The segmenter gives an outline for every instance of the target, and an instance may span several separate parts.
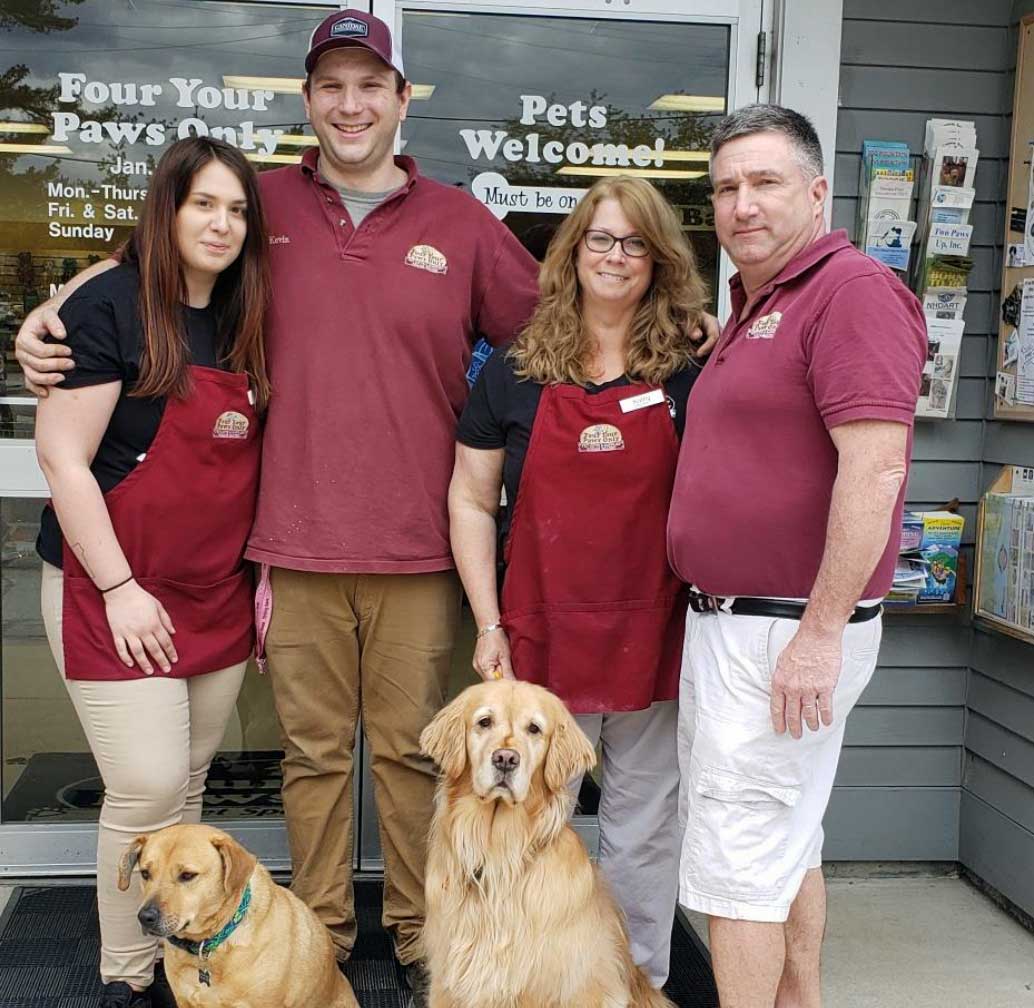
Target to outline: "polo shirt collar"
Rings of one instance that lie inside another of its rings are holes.
[[[846,229],[838,229],[822,236],[807,246],[785,265],[778,275],[766,283],[760,293],[763,298],[771,293],[775,288],[796,278],[813,267],[833,253],[851,245]],[[747,299],[740,274],[736,273],[730,280],[730,289],[732,300],[738,314]]]
[[[415,160],[411,157],[404,155],[396,155],[394,159],[395,165],[406,173],[407,180],[400,191],[409,191],[419,178],[419,172]],[[304,152],[300,165],[301,172],[319,181],[326,181],[317,172],[319,150],[318,146],[310,147]]]

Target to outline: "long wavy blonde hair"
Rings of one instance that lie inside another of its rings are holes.
[[[635,313],[630,328],[626,358],[626,373],[630,378],[659,384],[691,361],[691,345],[688,335],[699,321],[705,302],[705,291],[692,251],[672,207],[650,182],[630,176],[619,176],[595,182],[572,213],[560,225],[550,244],[539,274],[540,296],[536,311],[510,350],[518,377],[545,384],[567,382],[585,385],[594,379],[586,368],[594,353],[594,341],[584,326],[581,308],[581,291],[576,270],[577,249],[599,205],[605,199],[616,199],[638,234],[646,240],[653,264],[652,280]]]

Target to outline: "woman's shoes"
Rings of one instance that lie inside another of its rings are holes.
[[[159,959],[155,964],[154,977],[151,987],[144,991],[135,991],[128,983],[117,981],[104,985],[98,1008],[178,1008],[176,1000],[166,977],[163,960]]]
[[[152,1004],[148,991],[136,991],[127,983],[120,981],[116,981],[103,986],[98,1008],[151,1008]]]
[[[158,959],[155,964],[153,983],[148,992],[150,996],[150,1008],[178,1008],[177,1003],[166,976],[163,959]]]

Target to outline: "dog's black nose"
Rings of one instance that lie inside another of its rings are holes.
[[[139,922],[143,928],[148,929],[152,928],[157,925],[160,918],[160,911],[156,905],[149,903],[140,908],[137,915]]]
[[[502,748],[494,751],[492,755],[492,764],[498,770],[504,772],[509,772],[515,769],[520,763],[520,757],[519,753],[511,749]]]

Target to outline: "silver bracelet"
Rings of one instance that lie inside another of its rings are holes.
[[[476,639],[480,639],[495,631],[503,628],[501,622],[496,622],[479,629],[476,635]]]

